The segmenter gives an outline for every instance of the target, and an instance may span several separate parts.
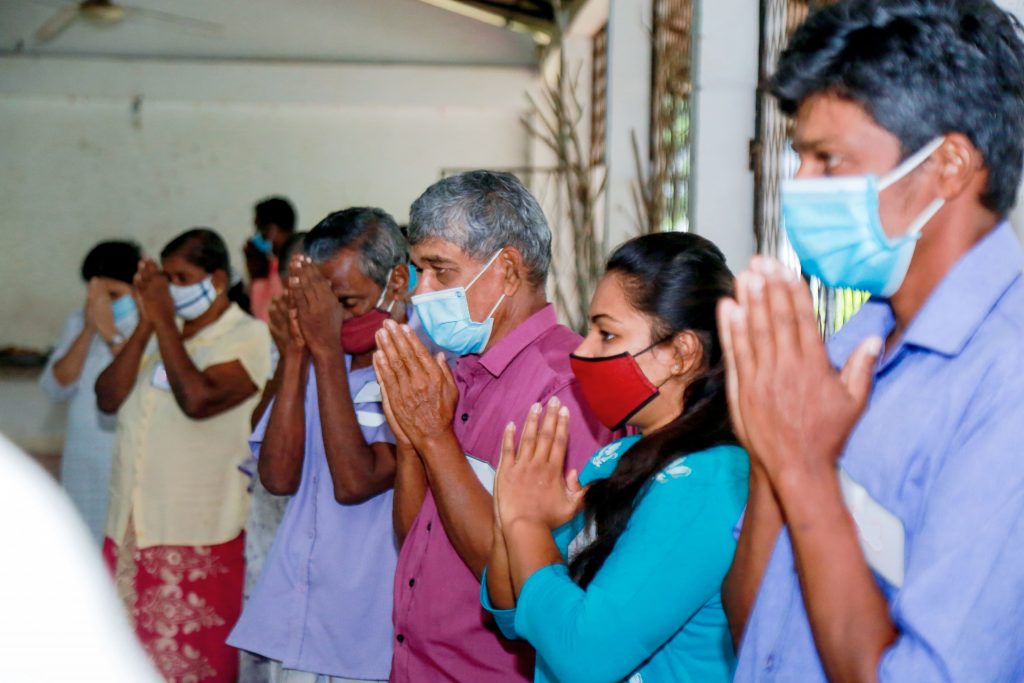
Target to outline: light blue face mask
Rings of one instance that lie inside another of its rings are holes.
[[[128,327],[133,327],[137,320],[137,310],[135,302],[131,294],[126,294],[112,301],[111,305],[112,313],[115,325],[123,334],[123,328]]]
[[[257,250],[268,256],[272,254],[273,248],[273,243],[260,233],[257,232],[250,240],[250,241]]]
[[[483,322],[476,322],[471,319],[467,296],[467,292],[500,255],[503,250],[498,250],[475,277],[467,285],[426,293],[412,297],[412,302],[425,331],[437,345],[459,355],[464,355],[482,352],[490,338],[493,325],[493,316],[505,297],[503,293]]]
[[[879,212],[879,193],[903,178],[926,161],[944,143],[945,137],[938,137],[882,178],[872,175],[784,180],[781,194],[783,219],[787,234],[805,272],[818,278],[827,285],[866,291],[876,296],[891,297],[901,286],[908,270],[921,231],[946,202],[943,198],[936,199],[916,218],[901,236],[891,239],[883,228]]]

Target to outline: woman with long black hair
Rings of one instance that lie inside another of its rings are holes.
[[[720,251],[710,241],[689,233],[665,233],[639,237],[624,244],[612,255],[591,303],[591,330],[571,359],[581,392],[597,417],[613,430],[628,424],[639,433],[601,448],[580,474],[563,475],[568,411],[554,402],[532,408],[515,449],[515,425],[506,428],[496,486],[497,530],[481,598],[507,636],[527,639],[538,650],[536,681],[691,681],[705,683],[731,680],[735,658],[719,591],[735,550],[734,530],[747,498],[748,458],[736,442],[728,416],[722,355],[715,320],[716,302],[732,293],[733,278]]]

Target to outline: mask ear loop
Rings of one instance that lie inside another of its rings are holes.
[[[879,180],[878,185],[879,192],[883,191],[895,183],[901,180],[922,164],[944,144],[945,140],[945,136],[938,136]]]
[[[503,251],[504,247],[496,252],[488,261],[485,265],[470,282],[464,288],[467,292],[475,283],[490,267]]]
[[[389,272],[380,296],[373,309],[379,309],[384,302],[394,269],[393,267]],[[393,298],[385,312],[391,313],[396,301]]]
[[[905,177],[911,172],[921,165],[945,143],[945,136],[938,136],[923,148],[903,162],[895,169],[880,180],[878,185],[879,193]],[[904,233],[905,237],[917,239],[923,229],[945,204],[945,199],[940,197],[932,201],[919,216],[915,219]]]

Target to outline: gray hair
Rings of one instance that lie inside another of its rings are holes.
[[[477,170],[446,178],[432,185],[412,204],[408,231],[409,243],[414,245],[432,237],[453,244],[472,258],[484,262],[504,247],[511,246],[519,250],[529,271],[531,284],[542,285],[546,280],[551,260],[551,232],[541,207],[524,185],[513,174],[481,170]]]
[[[382,209],[369,207],[354,207],[329,214],[304,237],[304,253],[317,263],[322,263],[333,258],[343,249],[348,248],[358,251],[362,257],[359,261],[360,272],[382,288],[386,286],[390,274],[394,267],[408,261],[408,250],[406,242],[393,217]]]

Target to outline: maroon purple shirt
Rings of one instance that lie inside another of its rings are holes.
[[[471,683],[502,683],[533,680],[534,652],[526,642],[505,640],[479,602],[480,582],[454,549],[446,534],[430,490],[401,548],[395,578],[393,619],[396,639],[390,679],[395,683],[430,683],[438,680]],[[484,488],[491,491],[504,427],[510,420],[522,426],[532,405],[555,396],[571,411],[567,466],[580,471],[598,448],[614,439],[588,410],[570,368],[569,357],[582,338],[557,322],[553,307],[546,306],[481,355],[470,355],[460,358],[454,373],[460,394],[453,429]]]

